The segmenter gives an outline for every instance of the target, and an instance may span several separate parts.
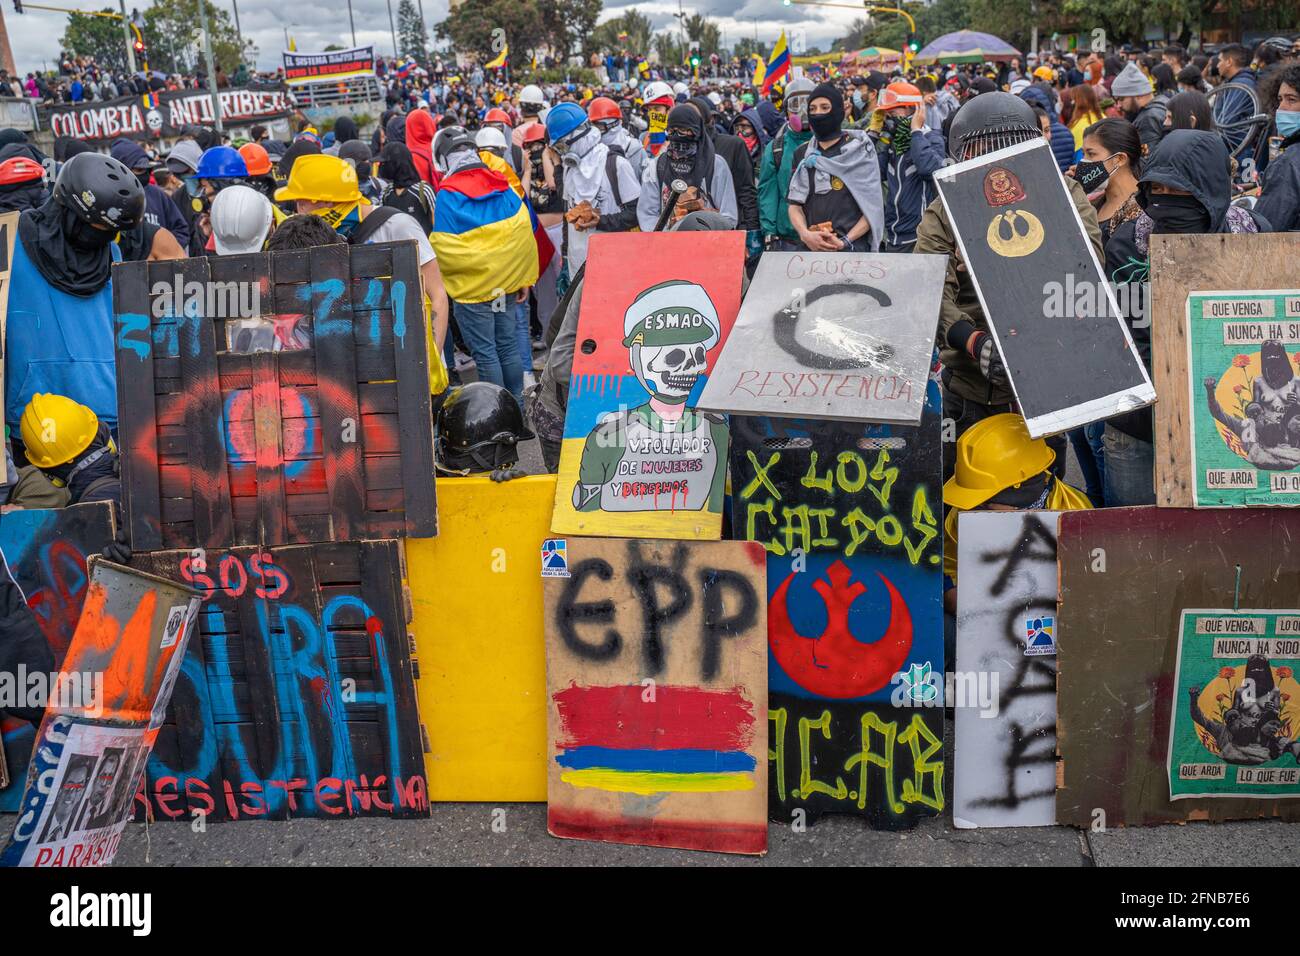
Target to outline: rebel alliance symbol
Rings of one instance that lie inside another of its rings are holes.
[[[873,643],[865,643],[855,637],[850,629],[848,615],[853,602],[868,589],[862,582],[851,580],[851,571],[843,561],[837,560],[827,568],[825,578],[814,581],[811,587],[822,597],[827,613],[827,626],[819,637],[805,637],[797,632],[789,615],[787,603],[788,590],[796,574],[788,575],[772,597],[769,609],[769,642],[773,655],[789,677],[801,687],[819,696],[834,699],[847,699],[865,696],[887,685],[905,662],[912,646],[913,626],[909,609],[897,589],[883,574],[876,573],[890,595],[889,623],[883,636]]]
[[[1041,246],[1045,236],[1043,225],[1037,217],[1026,211],[1014,209],[995,216],[988,227],[986,238],[989,246],[994,252],[1003,257],[1014,258],[1024,257],[1033,253]],[[1004,239],[1003,227],[1004,223],[1011,234]],[[1023,233],[1017,221],[1023,224]]]

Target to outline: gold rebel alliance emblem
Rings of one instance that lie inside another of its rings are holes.
[[[1033,253],[1041,246],[1045,236],[1043,225],[1039,219],[1030,212],[1013,209],[995,216],[989,225],[986,236],[987,243],[994,252],[1003,257],[1014,258],[1024,257]],[[1010,237],[1004,237],[1003,224],[1010,233]]]

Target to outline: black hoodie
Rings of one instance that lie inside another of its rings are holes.
[[[719,131],[711,102],[706,96],[696,96],[687,101],[699,110],[703,118],[705,131],[712,141],[716,153],[727,165],[732,175],[738,210],[738,229],[747,230],[760,228],[756,187],[754,175],[754,165],[747,146],[739,137]]]

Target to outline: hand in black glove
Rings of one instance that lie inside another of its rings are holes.
[[[526,476],[527,472],[517,465],[505,466],[493,470],[490,474],[490,479],[495,482],[499,483]]]
[[[971,355],[978,361],[981,372],[990,383],[995,386],[1006,386],[1009,382],[1006,370],[996,344],[992,336],[987,333],[979,333],[974,342],[971,349]]]
[[[129,545],[129,539],[127,530],[124,525],[119,524],[114,541],[104,547],[102,554],[108,560],[124,565],[128,564],[133,552]]]

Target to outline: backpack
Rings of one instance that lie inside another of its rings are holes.
[[[357,227],[348,238],[348,245],[363,245],[384,225],[401,211],[389,206],[379,206],[374,209]]]

